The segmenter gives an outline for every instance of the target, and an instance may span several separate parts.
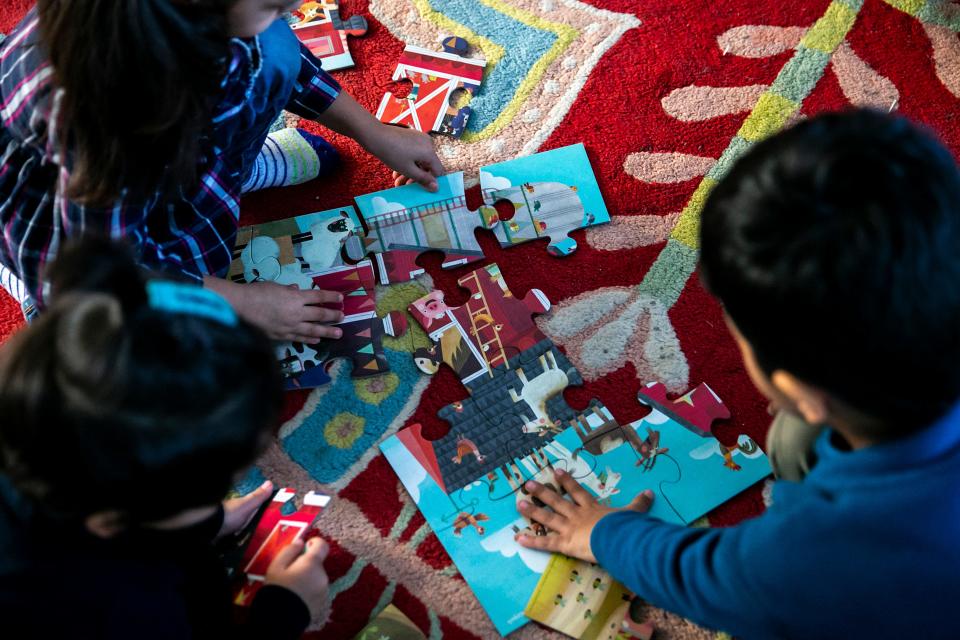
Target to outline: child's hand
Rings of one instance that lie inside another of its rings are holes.
[[[329,582],[323,566],[324,561],[329,551],[329,545],[320,538],[312,538],[305,543],[298,538],[279,551],[268,568],[265,578],[265,584],[272,584],[284,587],[298,595],[307,606],[313,619],[317,618],[327,597]]]
[[[301,342],[311,344],[323,338],[341,338],[342,330],[327,324],[343,321],[343,311],[316,305],[342,303],[343,298],[340,293],[321,290],[301,290],[294,286],[286,286],[271,282],[256,282],[238,286],[242,291],[234,302],[237,312],[249,322],[261,328],[273,339]]]
[[[409,128],[390,125],[383,125],[368,145],[368,150],[394,171],[394,182],[397,186],[411,182],[417,182],[430,191],[437,191],[436,178],[444,174],[445,170],[435,151],[433,142],[429,136]]]
[[[653,493],[648,490],[641,493],[625,508],[617,509],[600,505],[593,496],[565,471],[556,469],[555,475],[572,500],[568,501],[551,489],[533,481],[528,481],[525,488],[535,497],[553,510],[541,508],[528,501],[522,501],[519,506],[522,514],[544,525],[554,533],[538,537],[519,535],[516,540],[525,547],[561,553],[590,562],[596,562],[590,546],[590,539],[593,528],[605,515],[619,510],[648,511],[653,499]]]
[[[254,491],[242,497],[227,500],[223,501],[224,516],[223,523],[217,537],[222,537],[234,534],[241,530],[248,524],[262,504],[270,498],[273,486],[270,481],[266,481]]]

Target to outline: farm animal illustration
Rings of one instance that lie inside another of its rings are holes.
[[[525,424],[522,429],[524,433],[536,433],[542,436],[552,433],[557,433],[562,430],[561,426],[548,415],[546,405],[548,399],[563,391],[569,385],[569,379],[566,373],[558,368],[556,360],[552,351],[548,351],[538,359],[544,372],[528,380],[522,368],[517,368],[517,375],[522,385],[520,395],[512,387],[508,389],[510,396],[514,403],[525,402],[533,412],[533,418],[527,417],[525,412],[520,414]]]
[[[460,512],[454,521],[453,526],[453,534],[461,538],[463,530],[472,526],[481,537],[485,534],[485,528],[479,523],[490,520],[486,514],[480,513],[473,515],[464,512]]]
[[[485,460],[485,456],[481,454],[476,444],[471,440],[462,436],[457,439],[457,449],[456,456],[452,458],[452,461],[457,464],[461,464],[464,457],[471,455],[475,458],[476,462],[481,463]]]

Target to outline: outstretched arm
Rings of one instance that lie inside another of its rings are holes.
[[[395,171],[421,184],[432,192],[437,189],[436,178],[445,172],[428,135],[403,127],[392,126],[379,122],[337,83],[329,74],[322,70],[320,62],[301,44],[301,70],[287,109],[296,114],[316,121],[334,131],[354,139],[365,149]]]

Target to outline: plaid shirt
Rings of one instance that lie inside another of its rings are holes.
[[[44,304],[43,269],[65,239],[88,231],[129,240],[144,267],[177,273],[199,282],[206,275],[223,275],[229,266],[238,225],[242,172],[238,159],[246,150],[229,146],[244,110],[249,108],[250,94],[261,65],[260,38],[231,41],[232,56],[221,88],[223,92],[200,164],[202,171],[197,188],[174,201],[161,201],[160,194],[135,202],[123,196],[112,207],[100,208],[79,205],[63,196],[71,168],[61,161],[61,147],[54,124],[61,92],[52,83],[52,70],[39,45],[36,13],[32,10],[0,48],[0,262],[20,277],[35,300]],[[340,91],[338,83],[322,70],[320,62],[301,44],[299,73],[286,109],[305,118],[316,119],[333,103]]]

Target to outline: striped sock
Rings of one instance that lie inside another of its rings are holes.
[[[243,194],[271,187],[296,185],[313,179],[332,170],[337,164],[338,154],[334,147],[322,138],[299,129],[286,128],[269,134],[251,169],[250,173],[242,188]]]

